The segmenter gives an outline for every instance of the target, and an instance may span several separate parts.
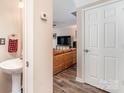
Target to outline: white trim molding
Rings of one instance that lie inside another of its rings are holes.
[[[24,80],[24,84],[23,89],[24,87],[24,93],[33,93],[34,89],[34,83],[33,85],[34,81],[33,76],[34,72],[33,74],[34,64],[33,65],[34,58],[33,56],[34,52],[33,54],[34,49],[33,42],[32,42],[34,39],[33,33],[34,31],[34,25],[33,27],[34,23],[34,0],[23,0],[24,4],[23,13],[23,55],[24,67],[23,74],[24,72],[23,76]],[[30,65],[30,67],[27,67],[26,64],[28,61]]]
[[[79,11],[79,9],[83,9],[92,7],[93,9],[94,6],[98,6],[96,7],[103,5],[112,3],[120,1],[123,1],[121,0],[98,0],[93,2],[92,2],[84,5],[77,8]]]
[[[80,79],[83,83],[85,80],[85,51],[84,53],[85,45],[85,41],[84,43],[85,39],[84,41],[85,37],[84,34],[85,30],[84,27],[85,23],[84,25],[85,21],[85,15],[84,17],[85,13],[84,10],[81,9],[77,10],[77,27],[78,31],[77,36],[78,34],[77,39],[77,76],[78,78],[76,79],[80,81]],[[83,77],[82,78],[82,79],[79,78]]]
[[[86,7],[83,8],[85,11],[96,8],[107,5],[118,2],[122,1],[124,0],[109,0],[107,1],[101,2],[97,2],[92,5],[90,5]]]
[[[83,79],[78,77],[76,77],[76,81],[80,82],[81,83],[85,83]]]

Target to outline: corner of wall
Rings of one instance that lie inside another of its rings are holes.
[[[85,70],[84,67],[85,69],[84,63],[85,65],[84,58],[84,47],[85,49],[84,45],[84,41],[85,43],[84,38],[84,10],[83,12],[81,8],[79,11],[78,9],[77,20],[77,26],[78,30],[78,34],[77,38],[78,36],[77,41],[77,80],[82,81],[84,81],[85,77]]]

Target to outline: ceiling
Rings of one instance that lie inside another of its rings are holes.
[[[76,18],[75,13],[77,8],[81,7],[94,2],[99,1],[110,1],[108,0],[53,0],[53,27],[63,27],[67,26],[65,27],[69,26],[76,25]]]
[[[76,23],[76,18],[73,14],[72,16],[72,12],[76,11],[76,8],[86,5],[89,3],[92,3],[98,1],[106,1],[104,0],[52,0],[55,2],[53,3],[54,9],[54,15],[53,13],[54,17],[54,20],[53,18],[54,23],[54,27],[56,24],[56,27],[64,27],[62,26],[66,27],[65,26],[75,25]]]
[[[56,27],[60,27],[65,26],[75,25],[76,23],[76,18],[73,14],[72,16],[72,12],[76,11],[76,6],[74,1],[72,0],[54,0],[54,15],[53,13],[54,17],[54,20],[53,18],[54,22],[54,25],[56,25]]]

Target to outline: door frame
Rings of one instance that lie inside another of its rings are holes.
[[[24,6],[23,10],[22,8],[23,24],[23,63],[24,61],[23,67],[24,65],[23,74],[23,92],[26,93],[33,93],[33,41],[32,43],[33,39],[33,22],[34,24],[33,19],[34,21],[33,15],[33,11],[34,13],[33,8],[34,8],[33,5],[33,0],[23,0]],[[27,62],[30,62],[30,67],[27,67]],[[28,50],[30,50],[30,54],[29,55]],[[31,42],[28,41],[30,40]],[[31,46],[26,46],[29,45]]]

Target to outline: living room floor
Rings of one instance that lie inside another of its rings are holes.
[[[83,84],[76,81],[76,65],[73,66],[66,70],[56,75],[54,75],[54,85],[53,83],[54,88],[54,92],[52,93],[109,93],[105,91],[103,91],[87,84]]]

